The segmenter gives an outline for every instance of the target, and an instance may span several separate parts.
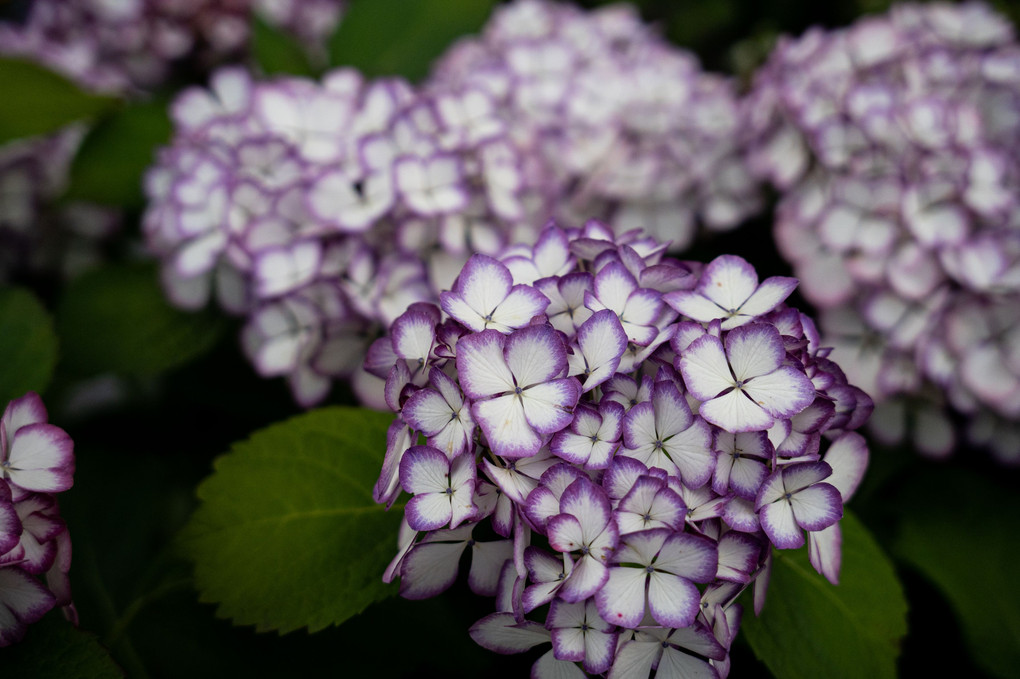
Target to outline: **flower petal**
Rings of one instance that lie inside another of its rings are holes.
[[[458,340],[456,346],[456,359],[457,371],[463,391],[472,399],[484,398],[497,394],[513,391],[515,387],[513,375],[506,364],[503,352],[505,336],[495,330],[485,330],[474,334],[468,334]]]
[[[696,586],[684,577],[657,571],[649,575],[648,604],[652,617],[662,626],[675,628],[686,627],[693,622],[699,612],[701,595]]]
[[[66,432],[56,426],[44,423],[36,423],[22,426],[11,440],[6,473],[11,482],[23,489],[38,492],[54,493],[64,491],[72,487],[74,467],[73,442]]]
[[[624,628],[637,627],[644,616],[646,605],[646,582],[648,575],[644,568],[620,567],[609,568],[609,576],[605,585],[596,592],[595,599],[601,616],[606,621]]]

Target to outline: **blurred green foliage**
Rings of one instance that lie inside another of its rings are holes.
[[[154,163],[155,148],[170,141],[172,129],[168,114],[169,100],[163,96],[152,100],[127,103],[112,110],[98,120],[85,137],[72,165],[69,184],[64,197],[70,200],[79,200],[136,209],[143,207],[142,177],[145,170]]]
[[[66,370],[81,377],[109,372],[120,374],[149,377],[186,363],[211,348],[224,329],[225,320],[216,312],[188,313],[170,306],[159,284],[156,266],[132,263],[96,269],[74,280],[63,294],[56,312],[56,325]]]
[[[117,102],[115,98],[94,95],[84,92],[68,79],[40,65],[20,59],[0,58],[0,92],[4,98],[0,108],[0,144],[13,139],[53,132],[73,122],[88,120],[109,109]]]
[[[0,355],[3,359],[0,363],[0,403],[4,403],[29,391],[43,392],[49,384],[57,359],[57,338],[53,328],[52,318],[36,297],[24,289],[10,288],[0,288]]]
[[[354,66],[369,77],[401,76],[415,83],[428,73],[432,63],[457,37],[478,32],[495,4],[494,0],[417,0],[411,3],[404,0],[355,0],[347,11],[341,24],[329,43],[330,64],[336,66]]]

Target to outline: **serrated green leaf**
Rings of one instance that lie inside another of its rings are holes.
[[[57,309],[56,326],[61,345],[64,366],[70,373],[81,376],[112,372],[125,375],[152,376],[186,363],[211,348],[225,328],[225,321],[214,312],[190,313],[171,308],[160,288],[154,265],[131,264],[105,267],[88,273],[75,280],[68,288]]]
[[[29,626],[23,641],[2,651],[0,656],[5,677],[17,677],[37,679],[110,679],[122,677],[123,674],[93,635],[75,628],[61,616],[59,612],[53,611],[36,624]]]
[[[114,105],[117,100],[110,97],[98,96],[84,92],[68,79],[35,63],[19,59],[0,58],[0,90],[3,94],[3,104],[0,108],[0,144],[15,138],[27,137],[52,132],[70,123],[91,118]]]
[[[809,562],[806,547],[796,551],[774,551],[774,568],[762,617],[756,618],[748,606],[741,628],[755,653],[777,677],[788,679],[825,677],[829,679],[877,679],[895,677],[900,640],[906,635],[906,603],[902,589],[889,560],[855,516],[847,512],[841,522],[843,538],[843,559],[839,586],[833,586],[815,571]]]
[[[30,391],[41,392],[49,385],[57,359],[57,338],[53,328],[53,321],[40,302],[29,291],[13,288],[0,288],[0,355],[3,359],[0,363],[0,407],[8,401]]]
[[[309,62],[307,53],[293,37],[268,23],[255,13],[252,20],[253,51],[256,62],[264,74],[287,74],[305,76],[314,76],[314,71]]]
[[[154,101],[131,103],[103,118],[88,132],[72,164],[66,198],[122,206],[139,206],[143,204],[142,185],[143,172],[153,163],[156,147],[169,141],[172,129],[167,112],[167,101],[160,99]]]
[[[347,10],[337,32],[331,38],[329,44],[330,63],[335,66],[354,66],[371,77],[394,75],[403,77],[413,82],[425,78],[433,61],[458,37],[479,31],[494,6],[494,0],[417,0],[410,2],[403,0],[356,0]]]
[[[395,553],[397,530],[402,512],[397,507],[388,512],[372,500],[372,488],[379,474],[392,415],[361,409],[336,407],[314,411],[262,430],[215,461],[215,472],[198,487],[198,497],[202,502],[182,534],[181,545],[195,564],[195,577],[202,601],[219,603],[218,616],[232,618],[235,624],[254,624],[259,631],[276,629],[283,633],[306,626],[312,632],[342,621],[395,592],[395,587],[383,584],[380,577]]]
[[[923,474],[913,478],[901,494],[900,527],[894,553],[931,581],[943,592],[958,615],[965,638],[976,662],[996,677],[1020,677],[1020,584],[1015,575],[1016,564],[1020,562],[1020,544],[1015,535],[1020,522],[1020,508],[1014,491],[969,471],[944,469]]]

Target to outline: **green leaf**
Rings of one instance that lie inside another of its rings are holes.
[[[30,391],[42,392],[49,384],[57,359],[57,340],[51,317],[36,298],[25,290],[13,288],[0,288],[0,355],[3,359],[0,363],[0,408],[8,401]]]
[[[53,611],[36,624],[29,626],[23,641],[2,651],[3,677],[16,677],[38,679],[111,679],[124,676],[104,648],[100,646],[94,635],[79,630],[63,619],[59,612]]]
[[[195,577],[202,601],[219,603],[218,614],[242,625],[255,624],[260,631],[275,629],[285,633],[305,626],[313,632],[332,624],[338,624],[394,592],[396,587],[382,583],[381,575],[396,552],[396,535],[402,512],[398,506],[388,512],[372,500],[372,488],[378,476],[386,446],[386,431],[393,415],[361,409],[336,407],[314,411],[258,432],[215,461],[215,472],[197,488],[202,503],[181,535],[182,548],[195,562]]]
[[[413,82],[425,77],[433,61],[457,38],[466,34],[479,32],[494,5],[494,0],[417,0],[411,3],[404,0],[358,0],[351,3],[338,29],[329,41],[330,63],[335,66],[353,66],[372,77],[392,75],[401,76]]]
[[[848,511],[840,523],[843,536],[842,567],[839,586],[834,586],[817,573],[809,563],[806,547],[796,551],[775,550],[773,572],[762,616],[756,618],[748,605],[741,628],[755,653],[777,677],[785,679],[826,677],[830,679],[875,679],[895,677],[900,640],[906,635],[906,603],[902,589],[889,560],[855,516]]]
[[[186,363],[211,348],[225,328],[225,320],[215,312],[190,313],[171,308],[160,288],[154,265],[131,264],[108,267],[90,272],[72,282],[58,306],[56,324],[66,368],[74,375],[87,376],[108,372],[145,377],[155,375]]]
[[[900,528],[894,549],[896,554],[931,581],[943,592],[958,615],[966,641],[977,663],[996,676],[1020,678],[1020,586],[1015,573],[1016,564],[1020,562],[1020,543],[1015,536],[1020,517],[1015,488],[1002,486],[995,480],[961,469],[941,469],[916,476],[901,493]]]
[[[263,20],[259,14],[255,12],[252,22],[253,50],[256,62],[265,74],[287,74],[307,76],[314,76],[314,71],[309,62],[307,54],[300,44],[291,36]]]
[[[0,58],[0,90],[3,94],[3,104],[0,108],[0,144],[15,138],[32,136],[52,132],[70,123],[91,118],[112,106],[117,100],[111,97],[99,96],[84,92],[68,79],[40,65],[20,59]]]
[[[170,139],[172,128],[168,115],[168,101],[158,99],[153,101],[130,103],[100,120],[87,134],[72,164],[68,189],[64,197],[73,200],[83,200],[105,204],[140,207],[144,203],[142,191],[142,177],[145,170],[153,164],[155,149]]]

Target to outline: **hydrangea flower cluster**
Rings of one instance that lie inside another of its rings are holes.
[[[149,90],[167,80],[174,62],[190,59],[209,65],[241,52],[249,40],[249,26],[253,12],[310,44],[321,43],[339,22],[345,0],[84,0],[34,0],[23,25],[0,22],[0,42],[5,53],[27,56],[39,60],[89,89],[107,92],[126,92],[138,89]]]
[[[418,91],[398,80],[367,82],[346,68],[325,74],[320,84],[288,77],[256,83],[240,69],[215,71],[209,90],[191,89],[177,98],[172,110],[177,135],[147,177],[148,209],[144,219],[149,249],[164,260],[164,280],[171,300],[189,309],[201,306],[214,294],[225,310],[248,316],[244,344],[261,375],[287,375],[298,401],[309,406],[325,396],[332,378],[353,376],[363,401],[382,407],[381,382],[364,372],[353,374],[369,342],[413,302],[437,300],[472,253],[498,255],[512,242],[535,242],[541,225],[561,204],[572,202],[577,210],[595,209],[593,201],[564,198],[567,192],[593,197],[601,190],[577,190],[579,179],[550,164],[564,152],[549,128],[539,135],[518,126],[505,98],[471,78],[459,84],[440,76]],[[627,10],[586,14],[557,7],[524,3],[501,9],[489,31],[499,35],[534,11],[563,13],[563,36],[605,25],[596,35],[605,43],[627,43],[602,61],[616,64],[615,116],[631,121],[646,117],[639,102],[670,89],[682,105],[696,100],[736,111],[727,83],[700,75],[692,58],[669,50]],[[706,144],[689,156],[667,153],[676,172],[690,159],[729,158],[731,146],[706,131],[664,122],[657,138],[620,132],[615,153],[625,154],[605,166],[622,168],[641,163],[653,175],[669,174],[662,162],[636,159],[653,148],[662,153],[665,137],[677,138],[673,145]],[[568,134],[586,140],[608,117],[572,128]],[[545,85],[563,89],[579,73],[570,71]],[[609,176],[607,168],[601,175],[614,187],[626,178]],[[590,69],[590,77],[610,76],[603,70]],[[652,84],[630,71],[648,72]],[[717,141],[728,150],[711,155]],[[642,52],[661,56],[637,59]]]
[[[468,584],[476,594],[495,597],[495,611],[472,627],[472,638],[495,652],[516,653],[550,641],[553,648],[535,663],[533,676],[646,677],[654,666],[660,676],[725,676],[741,613],[736,597],[754,581],[756,609],[763,605],[773,546],[784,549],[810,544],[811,563],[835,583],[841,562],[839,520],[868,463],[865,439],[854,431],[869,417],[873,404],[828,358],[810,319],[784,303],[797,281],[779,276],[760,281],[752,266],[737,256],[722,256],[705,265],[664,258],[665,246],[634,231],[617,236],[604,224],[592,220],[579,230],[547,226],[534,246],[513,246],[499,258],[473,255],[438,305],[417,303],[396,319],[387,338],[374,344],[366,365],[386,380],[386,401],[396,413],[374,498],[390,506],[407,492],[399,548],[383,579],[400,578],[401,595],[413,599],[434,596],[454,584],[463,552],[472,552]]]
[[[73,442],[63,430],[47,422],[47,412],[38,394],[30,392],[8,404],[0,420],[0,648],[20,641],[27,627],[58,605],[62,607],[66,617],[77,625],[77,616],[72,603],[68,574],[71,560],[71,545],[68,530],[60,516],[56,494],[72,487],[74,467]]]
[[[530,174],[541,168],[543,184],[555,187],[558,222],[579,225],[591,214],[605,215],[618,232],[639,227],[679,248],[686,247],[694,237],[697,222],[716,230],[732,228],[759,208],[758,185],[745,168],[736,142],[740,123],[738,100],[730,80],[703,72],[695,56],[670,45],[642,21],[633,6],[619,5],[592,11],[543,0],[518,0],[497,9],[478,39],[459,41],[437,64],[432,80],[433,86],[464,88],[486,93],[522,156],[527,156]]]
[[[164,259],[163,279],[170,298],[184,308],[199,308],[213,296],[225,310],[248,317],[242,336],[245,349],[262,376],[286,375],[298,401],[311,405],[327,393],[332,377],[349,377],[360,363],[380,321],[391,323],[409,304],[429,297],[423,260],[392,247],[395,232],[382,217],[416,198],[442,200],[441,193],[413,181],[404,191],[394,185],[389,125],[413,95],[409,85],[396,79],[367,82],[354,70],[342,69],[326,74],[321,83],[290,77],[254,83],[246,71],[231,68],[214,72],[210,89],[190,88],[179,95],[171,110],[177,129],[172,145],[159,151],[158,162],[145,176],[149,205],[142,222],[150,250]]]
[[[121,223],[118,210],[82,202],[55,205],[55,201],[65,188],[71,163],[85,131],[80,125],[72,125],[52,135],[13,141],[0,146],[0,280],[6,280],[23,271],[59,271],[70,277],[101,260],[102,239],[114,233]]]
[[[747,105],[747,128],[752,136],[751,167],[781,189],[775,232],[780,251],[792,262],[806,298],[822,309],[821,328],[851,377],[883,404],[873,423],[877,433],[891,442],[903,438],[911,421],[916,445],[928,454],[946,455],[954,448],[954,418],[968,421],[971,442],[988,444],[1001,460],[1020,464],[1020,118],[1020,50],[1009,22],[981,3],[897,5],[887,15],[864,18],[843,31],[811,30],[798,39],[783,39],[757,76]]]

